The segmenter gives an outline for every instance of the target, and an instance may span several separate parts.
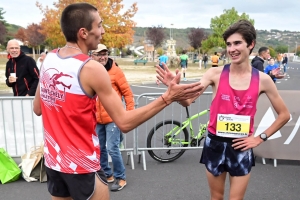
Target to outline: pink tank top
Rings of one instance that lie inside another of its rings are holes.
[[[256,111],[256,104],[258,99],[259,93],[259,72],[256,68],[252,68],[252,75],[249,88],[246,90],[236,90],[231,87],[229,81],[230,64],[224,66],[223,70],[220,76],[220,80],[216,95],[211,104],[210,109],[210,118],[209,122],[208,131],[213,134],[216,134],[216,131],[218,114],[226,114],[243,115],[250,116],[250,125],[249,136],[253,134],[254,130],[253,131],[254,118]]]

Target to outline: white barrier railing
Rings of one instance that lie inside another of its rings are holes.
[[[31,147],[39,145],[43,142],[43,130],[42,121],[41,117],[39,117],[33,114],[32,103],[33,97],[0,97],[0,112],[1,110],[0,119],[0,146],[5,148],[9,155],[16,157],[20,156],[28,151]]]
[[[33,113],[32,105],[33,97],[0,97],[0,147],[2,147],[13,157],[19,157],[29,151],[32,146],[40,145],[43,140],[43,130],[42,119]],[[299,102],[299,91],[279,91],[280,94],[291,112],[291,119],[281,130],[276,133],[265,143],[254,149],[254,153],[261,157],[270,158],[274,159],[274,166],[276,163],[276,159],[283,159],[300,160],[300,151],[298,147],[300,140],[299,128],[300,126],[300,113],[297,102]],[[152,150],[174,150],[200,149],[203,145],[190,145],[186,147],[180,147],[164,146],[161,141],[153,144],[150,148],[147,145],[147,138],[150,131],[154,127],[160,122],[168,119],[182,122],[186,120],[186,109],[177,103],[173,103],[149,120],[139,126],[130,133],[124,135],[124,149],[120,150],[127,152],[128,158],[127,165],[131,157],[131,166],[134,170],[134,164],[133,155],[139,155],[139,161],[142,157],[144,170],[146,170],[146,166],[145,151]],[[255,135],[259,134],[272,124],[276,117],[272,115],[271,105],[266,96],[262,94],[257,105],[257,112],[254,126],[256,130]],[[212,93],[207,91],[197,99],[189,108],[190,116],[194,115],[209,108],[211,103]],[[159,97],[162,93],[147,93],[139,96],[136,100],[136,108],[147,104]],[[195,119],[192,124],[194,129],[194,133],[197,135],[199,131],[199,124],[205,124],[208,120],[210,114],[207,114]]]
[[[20,157],[24,154],[29,151],[31,147],[39,145],[43,142],[44,138],[43,129],[42,116],[36,116],[33,112],[33,97],[0,97],[0,147],[2,147],[7,151],[10,156],[15,157]],[[128,156],[127,165],[130,159],[131,166],[134,170],[133,149],[128,147],[131,146],[128,136],[125,133],[124,136],[123,142],[124,146],[120,151],[126,151]]]

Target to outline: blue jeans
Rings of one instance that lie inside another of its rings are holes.
[[[286,73],[287,64],[288,63],[284,64],[284,73]]]
[[[203,61],[204,63],[204,67],[206,70],[207,65],[207,61]]]
[[[97,124],[96,128],[96,132],[98,136],[100,144],[100,163],[101,167],[104,171],[106,176],[109,177],[112,175],[116,178],[122,179],[124,180],[126,179],[124,163],[123,162],[120,150],[119,151],[120,139],[121,132],[120,130],[116,125],[115,123],[109,123],[107,124]],[[112,170],[108,162],[108,153],[111,157],[114,170],[112,174]]]

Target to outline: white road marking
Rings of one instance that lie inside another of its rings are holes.
[[[166,90],[167,88],[153,87],[148,86],[134,85],[130,85],[133,87],[147,88],[151,89],[155,89]]]

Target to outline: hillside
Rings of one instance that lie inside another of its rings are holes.
[[[289,46],[289,51],[294,53],[296,46],[300,45],[300,32],[283,31],[277,30],[269,30],[271,31],[263,30],[257,30],[257,43],[255,48],[254,51],[256,51],[262,46],[267,46],[267,47],[271,46],[275,48],[277,46],[281,45],[285,46]],[[189,33],[191,28],[188,28],[184,29],[172,29],[172,34],[174,39],[176,40],[177,44],[176,46],[185,49],[187,49],[190,45],[189,46],[188,33]],[[143,27],[135,27],[134,41],[133,45],[138,46],[143,45],[142,41],[144,40],[146,34],[147,28]],[[170,29],[164,28],[164,30],[167,40],[170,36]],[[213,32],[209,29],[205,29],[203,30],[207,33]]]
[[[17,32],[19,28],[20,28],[22,27],[14,24],[8,24],[6,28],[7,28],[8,33],[11,35],[15,35]]]

